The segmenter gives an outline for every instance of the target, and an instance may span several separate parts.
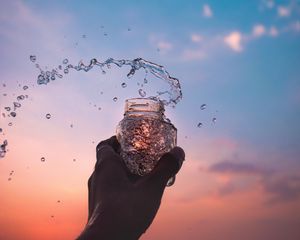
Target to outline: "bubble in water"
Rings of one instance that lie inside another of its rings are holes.
[[[203,125],[200,121],[197,126],[199,128],[201,128]]]
[[[215,123],[216,123],[217,120],[215,116],[213,119],[212,117],[212,122]]]
[[[5,107],[6,112],[7,111],[10,111],[12,109],[9,107]]]
[[[205,110],[207,106],[206,104],[202,104],[200,107],[201,110]]]
[[[28,88],[29,87],[25,85],[24,87],[23,85],[23,90],[27,90]]]
[[[51,114],[47,113],[49,114],[46,114],[46,118],[49,119],[51,118]]]
[[[41,161],[44,162],[45,162],[45,157],[41,157]]]
[[[63,62],[63,64],[67,64],[68,63],[68,59],[64,59]]]
[[[116,97],[114,97],[113,100],[115,102],[119,99]]]
[[[124,82],[121,84],[122,88],[126,88],[127,86],[128,85]]]
[[[37,61],[36,60],[36,56],[34,55],[30,55],[30,60],[33,62]]]
[[[16,112],[12,112],[9,114],[13,117],[16,117]]]
[[[139,89],[139,91],[138,91],[140,96],[143,97],[147,96],[146,95],[146,93],[143,89]]]

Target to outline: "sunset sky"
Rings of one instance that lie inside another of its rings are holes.
[[[140,71],[131,79],[126,78],[129,68],[110,67],[104,75],[98,68],[87,73],[71,71],[61,78],[44,85],[37,85],[38,70],[35,63],[48,70],[57,67],[67,58],[69,63],[76,64],[81,60],[87,64],[93,57],[103,61],[111,57],[117,59],[134,59],[139,57],[164,66],[171,75],[179,79],[182,87],[183,98],[175,108],[167,107],[166,114],[178,130],[178,144],[186,151],[186,160],[176,179],[175,185],[166,189],[159,212],[151,226],[141,240],[186,239],[221,240],[300,240],[300,8],[300,0],[206,1],[153,0],[149,1],[72,1],[2,0],[0,10],[0,129],[0,144],[7,138],[9,150],[4,158],[0,158],[0,240],[59,240],[74,239],[84,227],[87,219],[87,180],[93,170],[97,143],[115,134],[116,125],[122,119],[125,99],[138,96],[139,84],[143,82],[144,74]],[[167,87],[162,82],[149,76],[149,84],[143,89],[149,94]],[[9,116],[5,107],[13,108],[13,102],[19,102],[22,106],[16,109],[16,117]],[[24,100],[16,101],[19,95],[29,95]],[[36,56],[36,62],[32,63],[29,58],[30,54]],[[207,108],[201,111],[201,104],[206,104]],[[125,89],[120,85],[124,82],[128,85]]]

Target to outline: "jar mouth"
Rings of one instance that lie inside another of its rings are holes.
[[[158,99],[154,98],[130,98],[132,99],[127,99],[125,102],[125,113],[128,112],[151,112],[164,113],[164,107],[163,102]]]

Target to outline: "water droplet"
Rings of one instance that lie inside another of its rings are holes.
[[[144,78],[144,84],[147,84],[148,82],[147,78]]]
[[[203,125],[200,121],[197,126],[199,128],[201,128]]]
[[[17,97],[17,99],[18,101],[26,99],[25,98],[25,96],[23,95],[21,95]]]
[[[215,116],[212,120],[213,123],[216,123],[217,120]]]
[[[23,85],[23,90],[27,90],[28,88],[29,87],[25,85],[24,87]]]
[[[100,107],[98,107],[99,112],[102,108]]]
[[[17,108],[21,107],[21,104],[17,102],[15,102],[13,103],[15,108]],[[23,97],[24,97],[24,96],[23,95]]]
[[[128,28],[128,31],[131,31],[131,28]]]
[[[100,94],[103,95],[103,92],[101,90]]]
[[[6,87],[6,84],[2,84],[3,87]]]
[[[11,111],[10,116],[15,117],[16,117],[16,113],[14,112],[12,112]]]
[[[139,94],[141,97],[145,97],[146,96],[146,92],[142,89],[139,89]]]
[[[7,96],[7,94],[5,93],[3,93],[3,96]]]
[[[64,73],[67,74],[69,73],[69,71],[66,67],[66,69],[64,69]]]
[[[46,118],[49,119],[51,118],[51,114],[47,113],[49,114],[46,114]]]
[[[37,61],[36,60],[36,56],[34,55],[30,55],[30,60],[33,62]]]
[[[206,104],[202,104],[200,107],[201,110],[205,110],[207,106]]]
[[[116,97],[114,97],[113,100],[115,102],[119,99]]]
[[[45,157],[41,157],[41,161],[44,162],[45,162]]]
[[[9,107],[5,107],[6,112],[7,111],[10,111],[12,109]]]
[[[73,159],[73,162],[76,162],[76,159]]]
[[[60,203],[62,201],[58,200],[57,199],[57,203]]]
[[[73,124],[71,124],[70,127],[73,128]]]
[[[3,130],[1,129],[3,128],[0,128],[0,132],[1,134]]]
[[[51,218],[54,218],[54,215],[51,215]]]
[[[106,33],[104,33],[104,36],[108,36],[108,34]]]
[[[67,64],[68,63],[68,59],[64,59],[63,62],[63,64]]]
[[[9,176],[8,181],[11,181],[13,179],[10,177]]]
[[[83,33],[82,38],[86,38],[86,35],[84,34]]]
[[[122,88],[126,88],[127,86],[128,85],[124,82],[121,84]]]
[[[11,121],[10,123],[9,121],[8,126],[12,126],[13,125]]]
[[[59,70],[62,70],[62,66],[60,64],[58,67]]]

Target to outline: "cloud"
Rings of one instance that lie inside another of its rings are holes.
[[[291,25],[292,29],[293,30],[297,32],[300,32],[300,21],[297,21],[295,22]]]
[[[203,6],[202,15],[207,18],[211,18],[213,15],[213,14],[212,10],[208,4],[204,4]]]
[[[234,31],[224,37],[224,39],[223,39],[226,45],[230,47],[233,51],[240,52],[243,50],[241,43],[242,39],[242,35],[241,33],[237,31]]]
[[[268,7],[266,8],[272,9],[275,5],[275,4],[273,0],[268,0],[264,2],[266,3],[264,4]]]
[[[201,35],[197,34],[192,34],[191,37],[192,42],[193,42],[197,43],[202,41],[203,39],[203,37]]]
[[[268,202],[269,203],[276,203],[284,201],[290,201],[296,199],[300,196],[300,176],[292,175],[293,176],[286,175],[281,176],[265,177],[264,177],[262,181],[263,189],[264,187],[265,192],[269,193],[271,196]]]
[[[208,172],[220,174],[226,174],[231,179],[220,185],[217,192],[221,195],[225,195],[233,193],[238,191],[245,190],[245,185],[240,185],[244,181],[242,177],[245,179],[250,176],[254,176],[254,182],[255,184],[248,184],[247,187],[257,187],[257,184],[261,185],[268,198],[267,203],[272,204],[289,201],[297,200],[300,196],[300,175],[291,173],[281,173],[281,172],[263,168],[254,164],[242,162],[239,158],[235,157],[235,159],[230,161],[226,160],[216,163],[212,165],[208,168]]]
[[[281,17],[289,17],[291,14],[291,9],[288,7],[282,6],[278,6],[277,11],[278,16]]]
[[[222,173],[241,174],[260,174],[262,171],[263,170],[253,165],[248,163],[236,162],[227,161],[223,161],[210,166],[209,171],[211,172]]]
[[[266,30],[264,26],[265,25],[259,24],[257,25],[256,25],[253,27],[252,34],[254,37],[260,37],[265,34]]]
[[[272,26],[269,31],[270,36],[275,37],[279,35],[279,32],[277,28],[273,26]]]
[[[172,43],[171,43],[167,41],[160,41],[157,43],[157,47],[161,50],[160,51],[166,52],[170,51],[173,47]]]
[[[204,58],[205,58],[206,54],[205,53],[202,49],[185,49],[183,52],[183,60],[188,61],[196,60],[200,60]]]

